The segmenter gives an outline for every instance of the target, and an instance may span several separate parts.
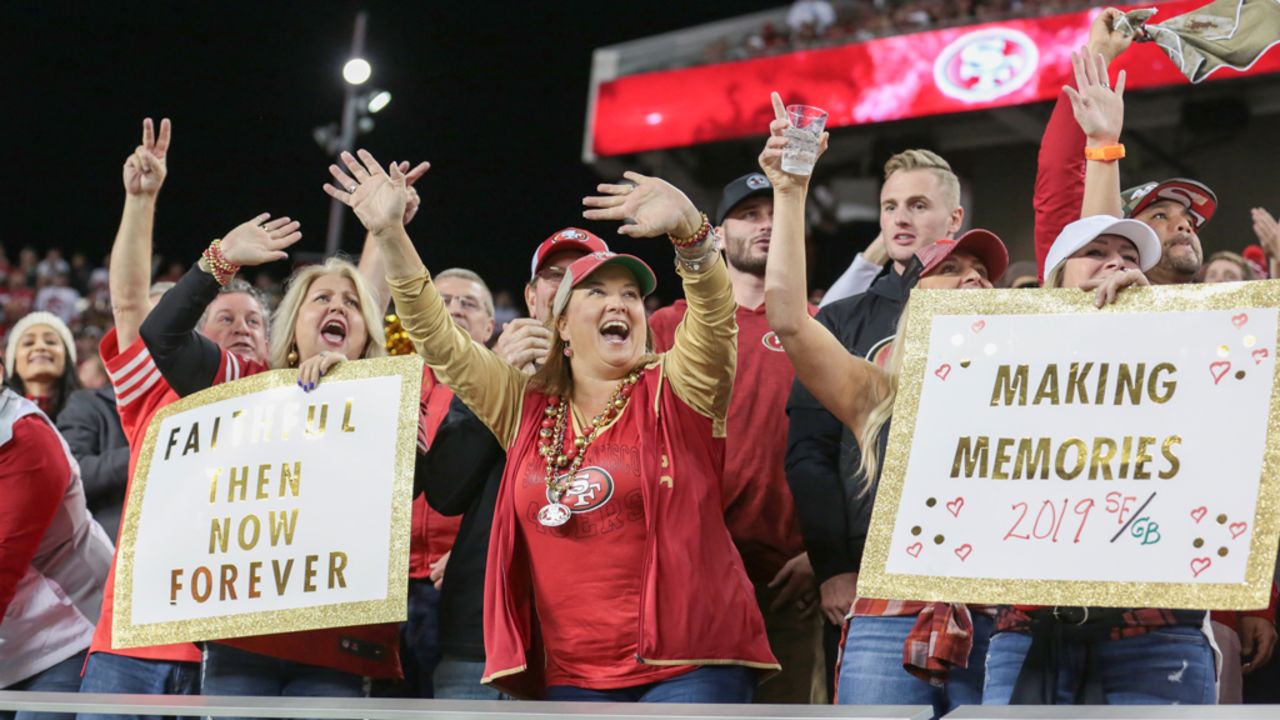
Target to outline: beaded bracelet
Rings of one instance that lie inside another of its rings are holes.
[[[240,266],[233,264],[226,260],[222,253],[220,239],[215,239],[203,253],[202,258],[208,266],[208,270],[220,286],[226,286],[240,269]]]
[[[668,233],[668,237],[675,247],[680,248],[686,248],[694,246],[704,241],[713,228],[705,212],[700,214],[702,221],[697,231],[691,236],[684,238],[679,238]]]

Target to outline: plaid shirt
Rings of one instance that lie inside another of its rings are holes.
[[[966,668],[974,640],[973,613],[994,614],[994,608],[988,606],[873,599],[860,597],[855,600],[852,610],[853,616],[892,617],[916,615],[916,622],[905,639],[903,651],[903,667],[907,672],[934,685],[942,685],[951,667]]]

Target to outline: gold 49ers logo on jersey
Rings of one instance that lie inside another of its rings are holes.
[[[581,469],[567,482],[566,490],[559,501],[576,514],[592,512],[606,505],[614,493],[615,484],[611,475],[602,468],[593,466]],[[549,489],[548,491],[548,502],[555,502]],[[568,478],[563,475],[557,480],[564,481]]]

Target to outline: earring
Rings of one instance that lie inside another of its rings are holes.
[[[286,361],[289,367],[293,367],[297,366],[299,360],[299,356],[295,345],[286,356]]]
[[[563,353],[565,357],[572,357],[573,353],[571,348],[568,342],[566,341],[564,346]]]

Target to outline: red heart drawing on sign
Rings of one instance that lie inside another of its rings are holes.
[[[951,365],[944,363],[935,370],[935,375],[945,382],[951,370]]]
[[[1231,320],[1232,324],[1239,328],[1243,327],[1248,321],[1248,315],[1245,313],[1241,313],[1236,315],[1232,316]]]
[[[1207,513],[1207,507],[1202,506],[1192,510],[1190,514],[1194,521],[1198,523],[1204,518]]]
[[[1216,386],[1220,381],[1229,371],[1231,367],[1231,363],[1228,361],[1218,361],[1210,364],[1209,368],[1215,384]]]
[[[1192,558],[1190,565],[1194,577],[1197,577],[1211,566],[1212,562],[1209,557]]]
[[[923,548],[923,544],[920,542],[916,542],[907,548],[906,552],[914,558],[918,558]]]
[[[963,563],[972,552],[973,548],[970,544],[966,543],[954,549],[954,552]]]
[[[965,501],[963,497],[959,497],[947,503],[946,504],[946,508],[954,517],[958,517],[960,510],[965,506]]]
[[[1269,351],[1264,348],[1260,348],[1252,351],[1251,355],[1254,359],[1256,365],[1260,363],[1269,356]]]
[[[978,320],[971,325],[971,328],[974,333],[980,333],[985,327],[985,320]]]
[[[1229,526],[1230,533],[1233,539],[1237,538],[1241,535],[1246,532],[1248,526],[1245,521],[1231,523]]]

